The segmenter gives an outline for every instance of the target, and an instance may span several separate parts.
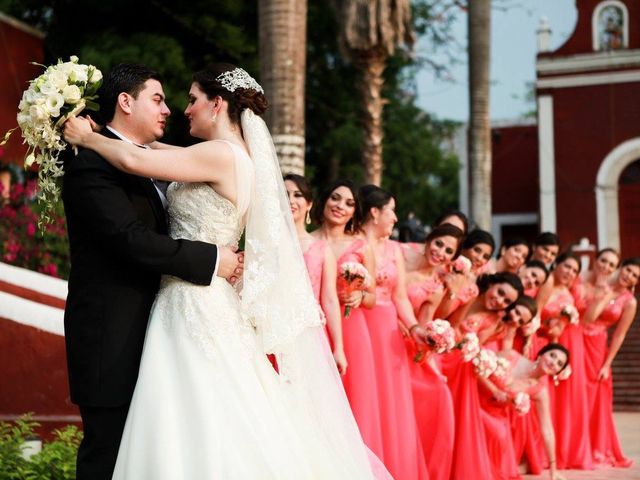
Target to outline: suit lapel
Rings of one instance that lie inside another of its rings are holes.
[[[167,227],[167,219],[164,207],[158,193],[151,179],[131,174],[124,174],[134,178],[135,178],[145,193],[150,205],[159,224],[162,228],[162,231],[165,232]],[[103,128],[101,133],[107,137],[123,141],[121,139],[107,128]]]
[[[163,227],[163,231],[166,231],[167,221],[166,214],[162,202],[156,189],[151,179],[137,176],[138,181],[144,190],[150,203],[159,224]]]

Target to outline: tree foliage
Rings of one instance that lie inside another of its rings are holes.
[[[212,61],[227,61],[241,65],[257,77],[259,72],[257,14],[257,2],[246,0],[189,1],[167,0],[86,0],[81,3],[69,0],[0,0],[0,10],[39,28],[46,34],[45,43],[47,62],[77,54],[82,62],[90,62],[105,70],[119,62],[130,61],[145,63],[162,73],[172,115],[165,140],[182,144],[190,143],[183,112],[192,72]],[[457,195],[457,160],[442,148],[452,133],[452,125],[433,118],[415,106],[415,74],[418,68],[433,68],[446,77],[446,68],[431,63],[428,58],[399,51],[390,60],[385,74],[384,147],[385,170],[383,184],[398,197],[398,208],[401,219],[411,210],[427,224],[443,209],[455,206]],[[309,0],[306,96],[306,153],[307,175],[316,186],[339,176],[362,181],[360,110],[357,88],[360,79],[356,69],[341,56],[338,45],[338,28],[335,10],[325,0]],[[434,0],[414,0],[412,4],[415,29],[431,47],[446,45],[452,40],[447,31],[456,8],[445,6],[456,3]]]

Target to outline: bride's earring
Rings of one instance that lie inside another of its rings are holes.
[[[307,225],[311,224],[310,211],[311,210],[307,210],[305,218],[305,222]]]
[[[217,114],[214,112],[211,118],[212,123],[215,123],[217,118]]]

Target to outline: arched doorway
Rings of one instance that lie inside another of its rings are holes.
[[[640,156],[640,137],[627,140],[614,148],[604,159],[597,173],[595,190],[597,213],[598,249],[607,247],[621,249],[621,223],[625,223],[628,238],[633,242],[634,231],[636,236],[640,235],[638,215],[637,210],[635,214],[631,204],[637,205],[637,191],[633,186],[638,184],[638,180],[633,180],[636,167],[630,167],[638,163]],[[629,253],[637,255],[640,253],[631,246],[625,250],[631,249]],[[624,185],[623,198],[619,193],[619,187]],[[627,172],[629,166],[628,174],[624,175],[625,180],[621,183],[623,172]],[[623,205],[626,213],[619,213]]]
[[[634,161],[625,168],[620,176],[618,188],[619,214],[620,242],[621,253],[623,257],[636,256],[640,255],[640,159]]]

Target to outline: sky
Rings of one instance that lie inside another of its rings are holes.
[[[505,11],[494,8],[492,12],[490,114],[492,121],[513,120],[521,117],[526,112],[536,108],[533,104],[525,100],[527,92],[527,84],[535,80],[535,59],[537,48],[537,40],[536,33],[542,17],[546,17],[551,28],[551,51],[563,44],[573,31],[577,20],[577,13],[574,0],[512,0],[506,2],[510,7]],[[466,50],[460,50],[457,54],[460,63],[452,68],[453,82],[436,79],[430,71],[421,71],[417,76],[418,97],[417,102],[420,107],[442,119],[466,121],[468,117],[467,65]],[[466,48],[467,39],[466,14],[460,14],[453,26],[453,33],[462,48]],[[433,57],[428,45],[423,42],[418,45],[418,55],[444,59],[442,55]]]

